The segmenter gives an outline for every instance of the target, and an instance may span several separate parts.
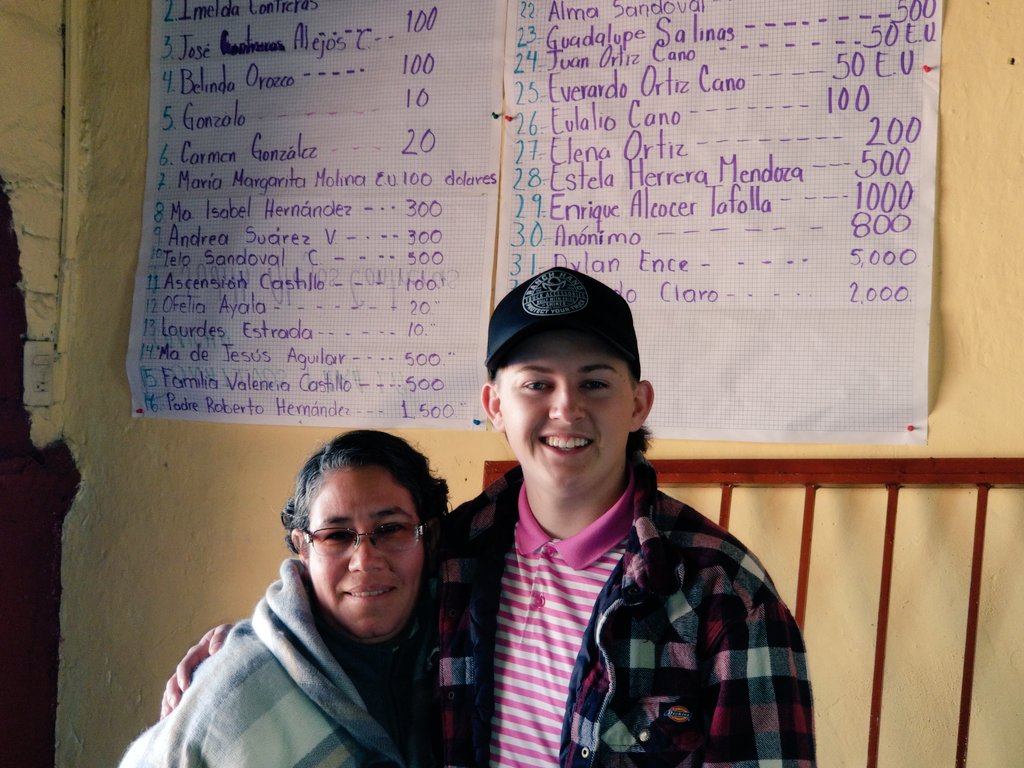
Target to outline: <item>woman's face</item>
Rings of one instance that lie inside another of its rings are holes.
[[[323,620],[343,635],[367,643],[384,642],[397,636],[408,624],[420,592],[425,560],[424,543],[420,539],[412,548],[395,552],[382,551],[366,537],[362,537],[357,547],[341,554],[324,556],[318,553],[299,531],[292,531],[292,537],[307,568],[315,601]],[[324,475],[321,488],[311,505],[309,529],[312,533],[329,527],[349,528],[361,533],[368,533],[385,523],[397,523],[415,527],[421,523],[410,493],[384,468],[373,466],[333,470]]]

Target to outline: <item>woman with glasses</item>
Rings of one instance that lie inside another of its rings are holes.
[[[296,556],[281,563],[280,579],[271,585],[250,619],[235,625],[217,656],[202,666],[176,709],[132,744],[121,763],[122,768],[141,766],[320,767],[402,766],[427,768],[436,764],[436,727],[432,692],[436,672],[430,664],[436,644],[436,608],[431,563],[439,518],[448,508],[447,482],[432,475],[426,458],[401,439],[383,432],[361,429],[338,436],[310,458],[297,476],[295,491],[281,515],[289,547]]]

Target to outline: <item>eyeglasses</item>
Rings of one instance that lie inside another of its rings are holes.
[[[378,549],[385,552],[398,552],[413,548],[422,538],[427,525],[412,526],[406,523],[388,522],[377,526],[370,532],[362,533],[350,528],[332,527],[323,528],[312,532],[304,529],[303,534],[316,553],[325,557],[334,557],[353,554],[365,537]]]

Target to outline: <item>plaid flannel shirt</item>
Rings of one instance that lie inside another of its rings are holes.
[[[570,681],[559,763],[563,768],[599,766],[656,766],[758,768],[810,768],[815,762],[811,691],[800,630],[758,561],[738,540],[694,510],[658,491],[655,473],[645,461],[635,464],[634,524],[622,560],[599,596]],[[512,544],[521,474],[517,468],[451,515],[443,539],[439,666],[445,767],[488,766],[493,708],[493,658],[500,585],[505,553]]]

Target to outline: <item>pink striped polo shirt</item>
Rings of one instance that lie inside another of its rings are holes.
[[[499,609],[495,650],[495,713],[492,724],[491,766],[552,768],[557,765],[569,683],[581,643],[597,597],[623,553],[625,540],[632,525],[631,501],[634,482],[631,470],[627,488],[612,508],[578,534],[564,540],[553,539],[538,525],[527,500],[525,484],[519,494],[519,516],[513,548],[506,554]]]

